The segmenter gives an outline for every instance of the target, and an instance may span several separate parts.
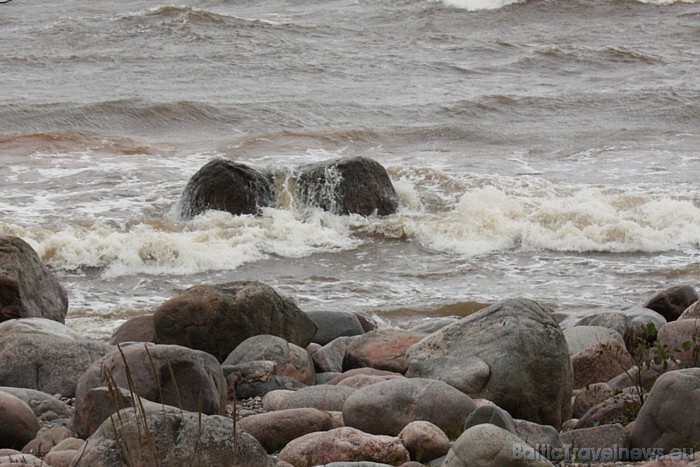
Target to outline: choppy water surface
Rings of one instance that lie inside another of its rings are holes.
[[[303,2],[209,0],[180,4],[71,0],[40,3],[18,0],[0,6],[0,232],[22,237],[36,249],[70,291],[69,325],[97,336],[107,336],[122,319],[149,311],[179,290],[194,284],[246,279],[262,280],[294,298],[303,309],[343,309],[369,311],[394,322],[432,314],[447,314],[504,298],[527,295],[570,315],[639,305],[659,289],[686,282],[700,288],[700,6],[696,1],[612,1],[406,0]],[[298,205],[292,197],[256,217],[211,212],[187,222],[177,219],[177,201],[188,178],[215,156],[285,172],[307,162],[354,155],[373,157],[386,167],[402,199],[398,214],[382,218],[338,216]]]

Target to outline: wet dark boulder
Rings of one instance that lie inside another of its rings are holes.
[[[340,215],[355,214],[366,215],[387,215],[397,212],[399,198],[384,167],[374,160],[363,157],[353,157],[332,160],[303,166],[298,169],[297,186],[297,195],[303,203],[320,207],[325,210]]]
[[[267,334],[280,337],[291,343],[304,348],[310,343],[317,329],[313,321],[289,298],[279,294],[272,288],[262,283],[253,281],[241,281],[215,285],[198,285],[190,288],[166,301],[157,308],[154,315],[155,342],[161,344],[174,344],[205,351],[213,355],[221,362],[239,345],[245,340],[256,335]]]
[[[272,206],[275,202],[274,186],[271,179],[261,172],[246,165],[223,159],[215,159],[206,164],[196,173],[191,177],[183,191],[180,202],[180,214],[182,218],[189,219],[208,210],[215,210],[228,212],[234,215],[247,214],[258,214],[261,207]]]
[[[68,307],[68,298],[65,290],[29,244],[17,237],[5,235],[0,235],[0,321],[18,318],[44,318],[64,323]]]
[[[683,312],[687,308],[700,298],[700,297],[691,285],[682,285],[680,286],[673,286],[659,292],[650,299],[644,306],[657,312],[663,316],[669,322],[678,319]]]

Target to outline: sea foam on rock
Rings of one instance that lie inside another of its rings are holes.
[[[570,417],[573,374],[568,348],[564,334],[547,309],[529,299],[510,299],[490,306],[447,326],[424,338],[409,349],[407,354],[408,370],[405,376],[438,379],[446,382],[468,395],[491,400],[515,417],[558,427]]]
[[[349,157],[306,165],[297,169],[297,196],[306,204],[317,206],[327,211],[342,215],[349,214],[371,215],[376,214],[381,216],[395,213],[398,207],[399,198],[384,167],[376,161],[365,157]]]

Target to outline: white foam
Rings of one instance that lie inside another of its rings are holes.
[[[526,197],[522,196],[521,189],[509,191],[491,185],[467,191],[451,212],[435,215],[427,215],[405,222],[404,231],[428,248],[439,251],[467,255],[474,255],[515,248],[575,252],[658,252],[700,246],[700,209],[689,200],[678,200],[667,196],[626,192],[608,192],[595,188],[570,188],[567,193],[562,186],[551,186],[548,191],[534,190]]]
[[[678,3],[685,3],[692,4],[697,3],[698,0],[636,0],[640,3],[650,4],[657,5],[668,5]]]
[[[151,274],[189,274],[215,270],[233,270],[246,263],[272,255],[287,257],[303,257],[318,251],[327,251],[354,248],[359,242],[350,232],[350,218],[332,215],[316,209],[303,212],[297,212],[268,208],[258,217],[248,215],[235,216],[222,212],[208,212],[182,225],[163,220],[127,226],[99,220],[85,225],[71,224],[59,230],[5,226],[1,229],[23,237],[35,248],[44,261],[56,268],[69,270],[90,267],[104,268],[107,277],[144,273]]]
[[[524,0],[443,0],[443,3],[448,6],[471,11],[492,10],[502,8],[509,5],[517,3],[524,3]]]

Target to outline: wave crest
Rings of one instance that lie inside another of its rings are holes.
[[[493,10],[502,8],[506,6],[518,3],[525,3],[525,0],[443,0],[443,3],[447,6],[472,11]]]

